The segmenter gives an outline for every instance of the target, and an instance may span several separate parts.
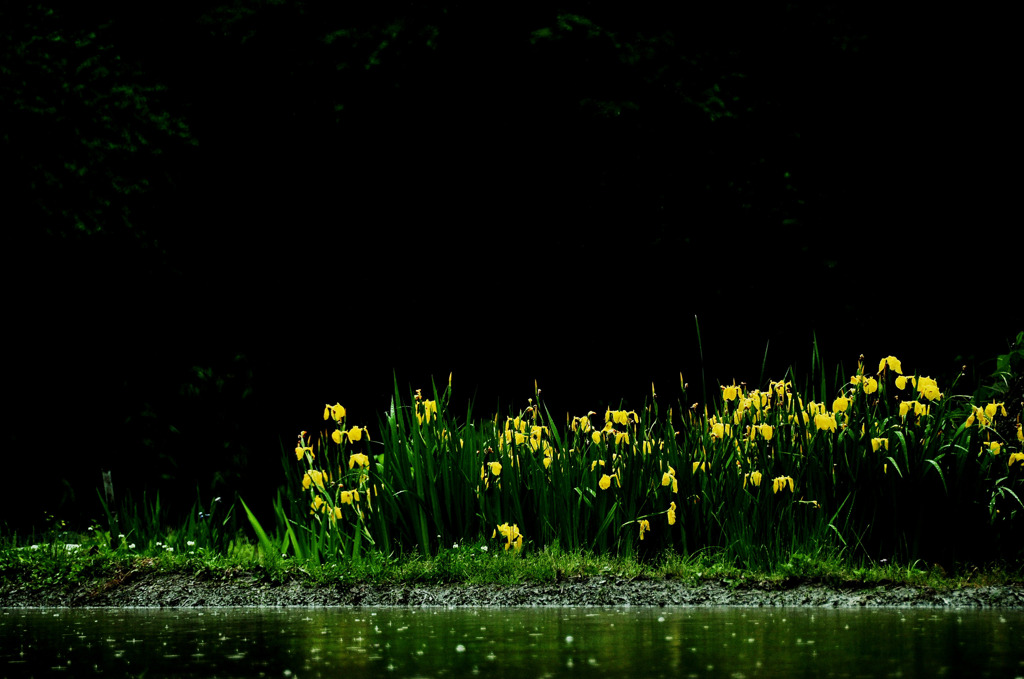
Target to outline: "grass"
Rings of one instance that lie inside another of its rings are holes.
[[[807,582],[839,587],[905,584],[945,591],[967,586],[1024,584],[1024,572],[995,565],[954,574],[922,564],[907,566],[884,564],[859,569],[838,558],[821,560],[799,554],[771,571],[751,571],[722,560],[723,553],[703,553],[685,557],[669,552],[646,562],[584,551],[564,552],[556,547],[521,553],[484,550],[482,544],[452,546],[431,557],[418,554],[395,556],[373,555],[361,560],[334,560],[321,564],[286,557],[270,563],[260,559],[256,544],[238,542],[226,553],[196,551],[177,553],[159,548],[142,553],[125,549],[110,550],[103,535],[81,536],[82,542],[18,545],[9,539],[0,544],[0,590],[24,589],[49,594],[74,591],[83,586],[105,587],[148,572],[185,573],[209,580],[250,580],[254,583],[297,579],[312,587],[357,583],[365,585],[498,585],[568,583],[595,578],[627,580],[674,580],[697,586],[706,582],[724,583],[735,587],[789,585]]]
[[[553,417],[536,391],[520,411],[481,419],[452,408],[452,385],[401,395],[396,382],[391,404],[374,428],[351,423],[343,406],[326,404],[318,433],[300,432],[293,450],[283,451],[283,486],[273,498],[198,499],[185,521],[172,525],[158,496],[112,508],[85,535],[67,535],[57,523],[42,534],[0,538],[0,572],[5,582],[59,588],[81,579],[143,567],[220,572],[242,569],[275,578],[301,577],[311,582],[503,583],[555,581],[608,574],[624,578],[722,579],[733,582],[785,578],[833,581],[943,583],[1016,580],[1024,547],[1024,434],[1021,427],[1023,332],[988,384],[971,394],[908,370],[892,355],[869,365],[862,359],[854,375],[827,372],[814,354],[812,374],[801,382],[793,373],[760,386],[724,385],[701,407],[685,407],[685,385],[678,401],[667,405],[653,397],[640,411],[608,410]]]

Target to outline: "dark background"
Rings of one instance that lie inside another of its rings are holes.
[[[238,491],[264,509],[283,478],[281,444],[290,449],[298,430],[317,430],[324,402],[346,404],[351,422],[375,427],[397,380],[402,393],[454,375],[455,400],[483,416],[525,407],[536,379],[555,418],[624,403],[639,408],[653,381],[663,402],[680,400],[679,372],[690,385],[687,406],[722,381],[759,384],[767,346],[766,378],[807,374],[815,338],[825,364],[852,374],[858,356],[899,355],[906,368],[948,380],[966,363],[974,380],[1021,327],[1018,218],[1008,169],[1019,152],[1006,98],[1012,90],[1005,23],[974,10],[939,16],[866,3],[762,2],[755,8],[613,8],[603,3],[335,3],[195,1],[170,5],[29,3],[0,11],[6,378],[3,523],[12,528],[43,525],[49,515],[84,524],[100,515],[95,489],[109,468],[122,495],[160,490],[175,506]]]

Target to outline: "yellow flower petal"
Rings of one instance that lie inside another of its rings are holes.
[[[835,415],[831,413],[819,413],[814,416],[814,421],[818,430],[825,430],[835,432],[837,428],[837,425]]]
[[[896,357],[891,355],[882,359],[879,364],[879,372],[881,372],[885,369],[886,365],[892,370],[898,374],[902,374],[901,363]]]
[[[773,493],[777,493],[781,490],[785,490],[788,485],[791,494],[794,490],[794,482],[792,477],[787,476],[777,477],[773,480]]]
[[[921,377],[917,382],[918,393],[925,398],[929,400],[935,400],[941,397],[941,394],[938,388],[936,380],[929,377]]]

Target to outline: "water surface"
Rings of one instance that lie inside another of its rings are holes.
[[[744,678],[765,677],[1024,677],[1024,612],[891,609],[656,608],[612,607],[608,608],[459,609],[429,608],[207,609],[0,609],[0,677],[94,676],[311,677],[505,677],[528,678],[601,677]]]

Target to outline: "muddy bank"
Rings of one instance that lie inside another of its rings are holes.
[[[542,584],[492,585],[339,584],[320,585],[294,578],[279,582],[248,571],[224,575],[157,572],[137,572],[111,579],[91,582],[63,591],[37,591],[10,583],[0,587],[0,607],[78,607],[93,606],[108,607],[329,606],[637,606],[797,606],[848,607],[871,606],[996,608],[1024,609],[1024,585],[963,587],[946,591],[897,583],[852,583],[830,584],[801,580],[730,583],[719,581],[686,582],[670,580],[629,580],[611,577],[596,577]]]

